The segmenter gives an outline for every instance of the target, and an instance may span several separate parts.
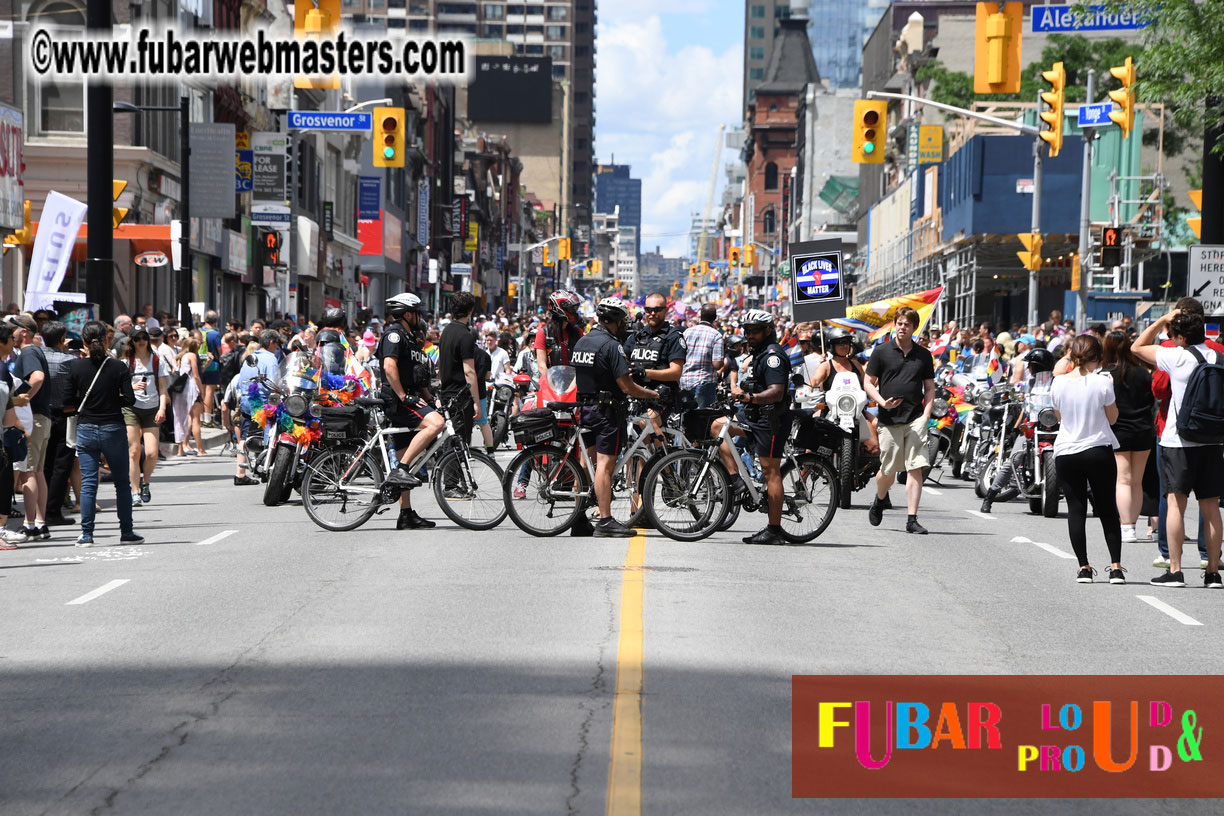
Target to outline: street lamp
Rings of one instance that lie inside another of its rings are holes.
[[[180,220],[180,268],[179,293],[181,326],[189,329],[193,323],[190,308],[192,275],[191,270],[190,237],[190,187],[189,98],[185,95],[180,98],[180,106],[149,106],[137,105],[124,101],[115,101],[112,106],[113,112],[131,113],[148,112],[179,112],[181,205]]]

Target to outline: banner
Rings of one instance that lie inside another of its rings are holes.
[[[31,311],[51,306],[66,274],[66,269],[79,231],[87,210],[86,204],[51,190],[45,201],[32,251],[24,309]]]
[[[892,329],[895,316],[898,309],[904,306],[912,307],[919,313],[920,323],[914,333],[915,337],[919,336],[930,319],[943,292],[943,286],[933,289],[876,301],[870,304],[849,306],[846,310],[846,317],[825,321],[831,324],[854,331],[863,331],[868,333],[869,341],[876,342],[884,338]]]

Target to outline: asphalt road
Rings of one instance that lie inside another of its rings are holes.
[[[71,546],[76,529],[58,527],[56,538],[0,555],[0,814],[603,813],[611,790],[626,793],[624,779],[610,772],[618,659],[637,634],[624,628],[622,600],[631,581],[641,581],[640,797],[642,812],[676,814],[856,813],[1218,813],[1219,802],[1199,800],[791,800],[790,678],[799,674],[1224,674],[1219,646],[1224,594],[1203,591],[1197,569],[1184,591],[1147,587],[1155,544],[1127,545],[1124,555],[1132,585],[1077,585],[1064,519],[1033,518],[1019,501],[997,505],[992,518],[980,518],[971,488],[957,483],[927,491],[921,517],[931,536],[906,536],[903,511],[888,512],[881,528],[868,527],[861,496],[812,547],[748,548],[737,540],[761,518],[742,519],[739,532],[685,545],[649,533],[635,555],[632,542],[573,538],[531,539],[509,523],[482,535],[455,528],[425,499],[417,509],[442,523],[427,533],[396,533],[393,512],[378,516],[358,532],[334,536],[315,527],[297,503],[266,509],[259,489],[232,486],[232,460],[212,457],[166,462],[154,475],[152,504],[136,511],[144,546],[82,550]],[[107,488],[98,536],[119,536]],[[1100,532],[1090,522],[1090,554],[1099,567],[1108,562]]]

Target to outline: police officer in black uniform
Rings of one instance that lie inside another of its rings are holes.
[[[788,407],[788,389],[791,370],[787,354],[777,343],[773,315],[761,310],[749,310],[740,323],[753,356],[745,371],[740,372],[739,381],[732,391],[733,399],[744,404],[736,420],[741,427],[732,431],[736,434],[751,437],[765,481],[768,507],[768,527],[742,540],[749,544],[785,544],[780,524],[783,499],[783,489],[780,469],[783,451],[791,429],[792,417]],[[719,451],[731,476],[730,485],[733,494],[741,489],[742,481],[738,473],[734,449],[724,444]],[[712,433],[718,435],[727,419],[719,418],[712,424]]]
[[[571,365],[575,368],[577,389],[580,406],[580,426],[595,436],[596,462],[595,487],[599,516],[594,532],[595,537],[630,537],[634,531],[611,517],[612,473],[626,436],[627,398],[658,399],[658,393],[641,387],[633,381],[623,345],[628,317],[628,307],[619,298],[611,297],[600,301],[595,310],[600,324],[578,341],[571,353]]]
[[[686,356],[686,348],[682,333],[667,321],[667,301],[665,296],[655,292],[647,297],[642,321],[630,334],[624,344],[634,381],[642,385],[668,384],[666,388],[658,388],[669,410],[676,408],[679,392],[677,384],[681,376]],[[662,431],[660,413],[652,408],[649,413],[655,432]]]
[[[435,522],[422,518],[411,508],[410,489],[421,484],[421,480],[405,467],[437,437],[445,425],[444,417],[432,407],[434,401],[429,389],[431,378],[431,362],[421,347],[424,327],[420,311],[420,299],[413,293],[403,293],[386,300],[387,325],[375,353],[381,362],[384,380],[382,392],[387,418],[392,427],[405,427],[415,429],[409,440],[406,434],[396,434],[393,441],[400,464],[388,474],[387,483],[404,488],[400,495],[401,508],[396,529],[419,529],[436,527]]]

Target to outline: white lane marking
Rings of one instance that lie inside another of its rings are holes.
[[[1055,555],[1065,559],[1073,559],[1076,557],[1047,543],[1033,541],[1025,537],[1017,536],[1010,541],[1013,543],[1027,543],[1032,544]]]
[[[1168,615],[1184,625],[1199,626],[1203,625],[1201,622],[1160,600],[1152,596],[1138,595],[1136,597],[1160,611]]]
[[[97,561],[106,562],[128,560],[133,560],[147,555],[151,552],[135,547],[126,547],[117,546],[107,548],[93,549],[70,556],[51,558],[36,558],[35,563],[78,563],[90,561]]]
[[[998,518],[992,515],[983,513],[979,511],[969,510],[963,511],[969,514],[986,520],[994,521]]]
[[[115,579],[102,586],[75,599],[68,602],[66,605],[78,605],[87,603],[106,593],[123,585],[129,582],[130,579]]]
[[[196,542],[196,546],[204,546],[213,544],[239,531],[235,530],[225,530],[200,542]]]
[[[943,492],[935,488],[924,486],[923,491],[924,493],[928,493],[935,496],[942,496]]]

